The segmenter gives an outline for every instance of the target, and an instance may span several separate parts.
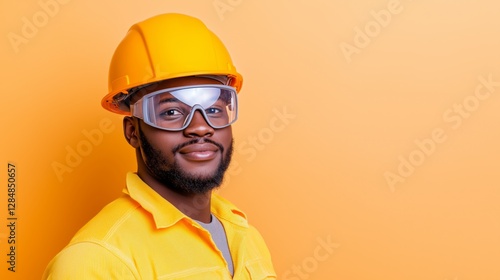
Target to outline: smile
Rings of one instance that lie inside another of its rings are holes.
[[[216,145],[209,143],[202,143],[198,144],[194,144],[188,145],[180,149],[178,153],[188,160],[193,161],[205,161],[214,159],[217,155],[219,149]]]

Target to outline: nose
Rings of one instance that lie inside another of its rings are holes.
[[[202,113],[201,113],[198,108],[193,114],[193,116],[190,123],[183,132],[186,137],[199,137],[212,136],[214,133],[214,128],[211,127],[207,122],[204,117]]]

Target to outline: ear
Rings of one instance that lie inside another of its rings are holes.
[[[138,136],[137,123],[134,117],[126,116],[123,120],[123,127],[124,135],[127,141],[132,147],[137,148],[140,146],[139,138]]]

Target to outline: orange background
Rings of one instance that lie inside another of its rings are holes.
[[[268,243],[280,279],[330,279],[431,280],[500,279],[500,162],[500,35],[500,4],[495,1],[448,0],[296,1],[205,0],[137,1],[26,0],[1,3],[0,14],[2,20],[0,45],[2,56],[2,123],[0,181],[7,182],[7,162],[17,165],[17,273],[7,272],[7,226],[0,226],[0,279],[39,279],[47,263],[70,239],[77,230],[106,204],[121,194],[126,172],[136,168],[134,153],[122,137],[121,118],[100,108],[100,100],[107,90],[107,70],[113,52],[131,24],[160,13],[179,12],[199,17],[224,41],[245,81],[240,97],[241,115],[233,129],[237,143],[233,165],[220,192],[248,214],[251,223],[258,227]],[[0,190],[0,225],[7,224],[7,195],[6,182]],[[66,162],[69,153],[78,149],[85,155],[70,160],[71,166]],[[68,166],[64,173],[57,175],[53,168],[56,163]],[[52,3],[50,9],[39,3]],[[36,23],[34,30],[24,26]],[[94,135],[92,144],[86,135]],[[481,79],[491,82],[487,87]]]

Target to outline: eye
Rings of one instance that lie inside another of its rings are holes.
[[[181,114],[181,112],[175,109],[170,109],[163,113],[163,115],[174,115]]]
[[[208,114],[217,114],[222,112],[222,110],[218,108],[214,107],[211,107],[207,109],[204,111]]]
[[[175,118],[179,117],[184,114],[179,110],[177,109],[166,109],[161,112],[160,112],[159,116],[166,119],[167,118]]]

